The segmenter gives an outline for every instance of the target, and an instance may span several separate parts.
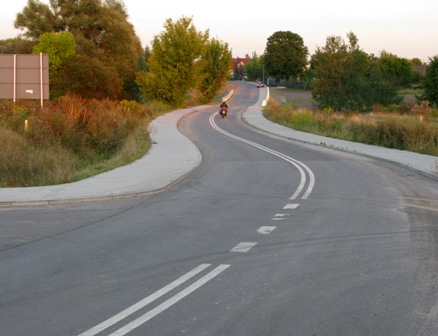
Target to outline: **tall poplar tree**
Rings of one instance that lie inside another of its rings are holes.
[[[136,81],[146,98],[153,101],[161,101],[171,106],[180,107],[185,105],[187,94],[193,89],[198,87],[201,78],[201,72],[204,68],[206,61],[202,59],[209,36],[209,31],[203,32],[197,30],[192,21],[192,18],[184,16],[175,22],[171,19],[167,19],[164,25],[164,30],[152,40],[152,50],[147,63],[149,72],[138,72]]]
[[[206,103],[212,100],[217,93],[222,88],[229,77],[231,66],[231,61],[232,55],[227,43],[224,43],[216,39],[211,39],[207,44],[205,52],[202,57],[205,62],[205,66],[201,72],[202,80],[199,86],[199,90],[201,94],[201,103]]]

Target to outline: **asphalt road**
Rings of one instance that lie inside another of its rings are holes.
[[[438,245],[438,181],[390,163],[268,136],[252,129],[240,120],[240,113],[259,98],[255,86],[244,82],[230,103],[229,116],[223,120],[216,115],[217,109],[213,108],[194,113],[180,121],[179,127],[200,149],[203,159],[201,166],[171,190],[156,195],[112,202],[0,209],[0,323],[2,335],[83,335],[316,335],[436,335],[438,331]]]

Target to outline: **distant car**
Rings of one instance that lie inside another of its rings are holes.
[[[264,83],[262,82],[257,82],[256,86],[258,87],[256,88],[260,88],[264,87]]]

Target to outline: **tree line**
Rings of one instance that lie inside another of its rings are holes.
[[[160,101],[172,106],[183,106],[189,98],[198,103],[205,103],[211,100],[229,77],[231,65],[231,51],[227,43],[209,37],[209,31],[197,31],[191,17],[183,17],[175,21],[168,19],[164,24],[163,31],[155,36],[151,44],[152,48],[143,49],[132,25],[128,20],[127,10],[122,0],[50,0],[49,5],[36,0],[28,0],[27,6],[16,16],[14,26],[24,31],[21,37],[0,41],[0,53],[45,53],[49,55],[51,97],[56,98],[71,92],[85,98],[133,99],[139,101]],[[412,69],[412,65],[422,65],[419,59],[407,60],[383,51],[379,57],[365,52],[359,47],[357,36],[351,32],[347,34],[347,42],[339,36],[328,36],[325,47],[318,47],[311,57],[301,35],[288,31],[277,31],[268,38],[264,54],[260,56],[254,53],[251,61],[237,71],[244,72],[250,80],[268,80],[272,83],[291,83],[296,86],[310,89],[319,108],[323,109],[368,111],[375,104],[387,105],[399,103],[398,89],[418,80],[424,89],[424,94],[417,98],[438,105],[438,56],[431,58],[426,75],[421,79]]]
[[[386,106],[400,103],[402,98],[398,93],[400,89],[416,83],[425,91],[417,97],[418,102],[427,101],[433,106],[438,106],[438,56],[431,58],[424,76],[412,70],[414,65],[423,65],[419,58],[410,60],[383,51],[379,57],[365,52],[360,48],[357,36],[351,32],[347,34],[347,42],[339,36],[331,36],[327,37],[325,46],[317,48],[314,54],[310,56],[310,61],[307,61],[309,53],[300,35],[288,31],[278,31],[269,37],[264,54],[260,56],[254,53],[250,62],[246,64],[245,69],[247,75],[250,80],[259,80],[264,79],[274,84],[281,83],[287,83],[291,86],[310,89],[318,109],[331,109],[337,111],[370,111],[373,105],[378,105]]]
[[[204,103],[212,99],[218,90],[228,78],[231,61],[231,52],[227,43],[209,37],[209,31],[198,31],[190,17],[183,17],[176,21],[169,19],[165,22],[163,31],[152,40],[152,51],[148,48],[142,49],[141,42],[128,18],[126,7],[122,0],[50,0],[49,5],[36,0],[28,0],[27,4],[21,12],[17,14],[14,27],[24,31],[21,37],[0,41],[0,53],[44,53],[49,55],[50,65],[50,83],[51,97],[56,98],[69,93],[77,94],[85,98],[108,98],[116,100],[131,99],[139,101],[158,100],[172,106],[183,106],[188,95],[195,96],[196,102]]]

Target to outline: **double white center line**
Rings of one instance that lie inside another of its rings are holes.
[[[311,169],[306,165],[302,162],[284,154],[259,144],[237,136],[230,133],[220,128],[214,121],[214,117],[217,113],[210,115],[209,121],[212,127],[221,133],[229,137],[250,145],[254,147],[278,157],[289,163],[295,167],[299,171],[300,175],[300,182],[297,188],[293,194],[290,198],[290,200],[296,200],[302,193],[301,199],[307,199],[312,192],[315,184],[315,177]],[[309,179],[306,190],[304,190],[307,182],[306,172],[309,177]]]
[[[79,335],[80,336],[93,336],[121,321],[159,298],[182,284],[211,266],[211,264],[202,264],[161,289],[112,317]],[[231,265],[220,265],[198,280],[153,309],[147,312],[138,318],[127,324],[111,334],[109,335],[118,336],[124,335],[143,324],[170,307],[218,275]]]

